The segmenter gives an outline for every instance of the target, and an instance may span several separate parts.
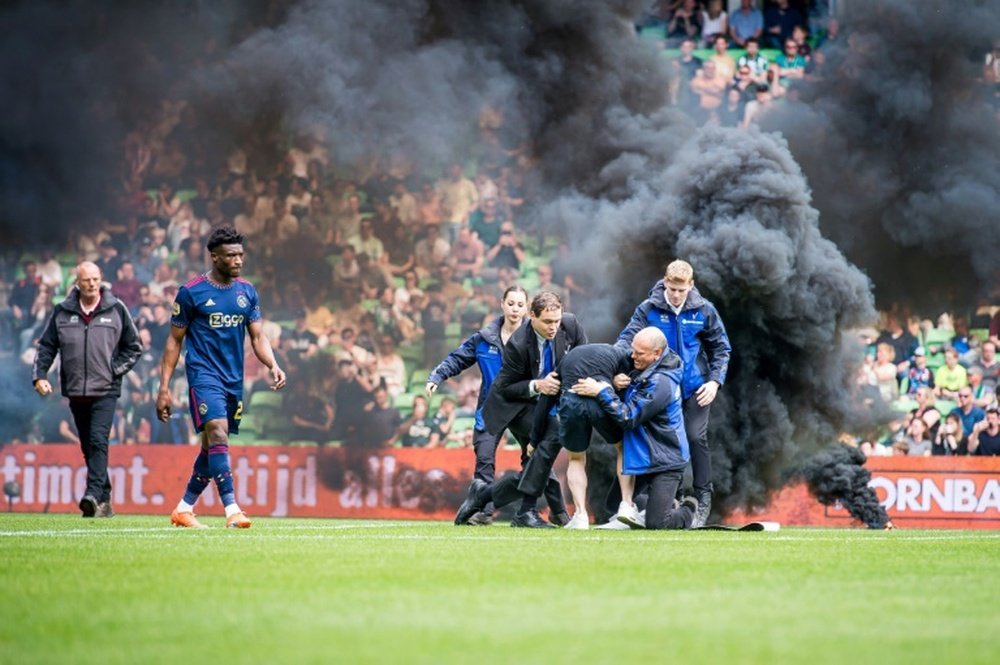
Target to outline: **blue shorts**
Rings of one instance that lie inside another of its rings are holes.
[[[196,432],[202,433],[206,421],[225,418],[228,422],[228,432],[232,434],[238,434],[243,409],[242,390],[232,391],[217,385],[199,385],[189,387],[189,407],[192,419]]]
[[[619,443],[623,436],[622,430],[604,411],[595,398],[583,397],[565,390],[560,398],[558,409],[560,444],[570,452],[585,452],[589,447],[592,433],[595,429],[607,443]]]

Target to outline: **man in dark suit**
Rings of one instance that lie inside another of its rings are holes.
[[[522,445],[523,468],[519,474],[492,484],[475,479],[456,517],[456,524],[460,524],[491,500],[498,508],[520,498],[521,502],[511,526],[537,528],[552,528],[537,514],[536,503],[552,477],[552,465],[560,450],[559,430],[554,410],[539,417],[539,423],[535,424],[535,409],[541,395],[558,396],[561,384],[555,368],[569,349],[588,343],[586,333],[572,314],[564,313],[559,295],[543,290],[531,302],[529,324],[518,329],[510,338],[505,346],[502,368],[491,388],[483,409],[484,424],[489,432],[510,431]]]

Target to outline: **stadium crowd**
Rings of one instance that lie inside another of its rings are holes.
[[[559,293],[568,311],[587,291],[587,276],[569,272],[565,244],[524,222],[535,195],[533,161],[524,146],[509,144],[502,109],[486,108],[469,122],[478,126],[478,140],[452,165],[430,165],[400,154],[372,155],[345,168],[323,131],[289,134],[277,156],[249,140],[224,154],[207,154],[197,139],[199,128],[186,100],[169,95],[121,144],[120,188],[107,203],[107,215],[97,230],[57,239],[38,253],[5,249],[0,256],[0,353],[21,360],[27,378],[36,343],[54,307],[74,284],[73,267],[86,260],[95,262],[115,295],[128,306],[139,330],[144,353],[126,380],[113,423],[112,444],[197,442],[183,408],[165,424],[156,419],[154,398],[159,379],[159,359],[170,330],[171,305],[180,285],[207,270],[206,237],[213,229],[230,224],[247,237],[247,276],[260,290],[266,332],[289,381],[287,396],[267,390],[267,371],[248,353],[245,415],[237,443],[313,443],[351,446],[470,446],[480,378],[473,368],[429,398],[421,394],[430,370],[466,337],[497,316],[500,293],[516,282],[532,293],[542,288]],[[747,127],[783,97],[794,98],[798,82],[823,76],[824,49],[843,36],[835,18],[824,19],[821,30],[810,30],[807,3],[741,1],[730,15],[721,1],[672,0],[657,3],[640,30],[679,50],[669,61],[675,72],[668,99],[701,122]],[[968,319],[945,317],[930,326],[919,319],[891,315],[866,358],[859,381],[872,399],[883,399],[908,413],[885,438],[860,444],[871,454],[961,454],[975,450],[968,440],[996,402],[1000,310],[985,325],[970,332]],[[67,406],[52,399],[24,419],[12,442],[77,441]],[[1000,82],[997,58],[987,56],[984,78]],[[183,372],[174,379],[175,403],[187,403]],[[956,416],[963,431],[947,425]],[[697,48],[713,49],[701,58]]]

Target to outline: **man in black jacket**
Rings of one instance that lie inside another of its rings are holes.
[[[552,528],[537,515],[536,504],[552,475],[552,465],[561,448],[558,425],[554,411],[544,415],[544,427],[535,427],[534,418],[540,395],[555,396],[559,394],[561,384],[555,368],[570,349],[587,343],[586,333],[572,314],[564,314],[560,298],[552,292],[542,291],[533,298],[530,308],[530,324],[519,329],[512,335],[505,346],[501,370],[490,390],[483,408],[483,419],[488,432],[497,433],[507,429],[526,447],[524,465],[520,474],[491,485],[475,479],[456,518],[456,523],[461,523],[492,500],[498,508],[521,498],[521,503],[512,522],[513,527]],[[534,450],[530,452],[529,441]]]
[[[79,435],[83,454],[88,468],[86,491],[79,504],[84,517],[113,517],[110,481],[108,475],[108,442],[117,400],[120,395],[122,378],[138,361],[142,351],[137,330],[127,308],[106,289],[102,287],[100,269],[93,262],[82,262],[77,269],[76,287],[55,309],[39,342],[33,369],[34,389],[43,397],[52,393],[52,387],[46,377],[57,354],[61,356],[60,382],[63,396],[67,396]]]

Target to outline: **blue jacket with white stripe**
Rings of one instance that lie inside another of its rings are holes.
[[[679,314],[675,313],[666,298],[664,284],[662,278],[651,289],[647,298],[637,307],[625,329],[620,333],[616,344],[627,346],[641,329],[650,326],[660,329],[666,337],[669,348],[680,356],[683,367],[682,394],[685,399],[689,397],[707,381],[714,380],[721,386],[725,383],[731,352],[731,346],[722,320],[713,304],[700,295],[697,288],[692,288]]]
[[[474,364],[478,364],[482,377],[482,383],[478,397],[475,418],[475,428],[479,431],[486,431],[482,415],[483,405],[490,388],[500,371],[503,358],[503,347],[500,336],[500,331],[505,318],[501,316],[469,337],[429,373],[428,381],[438,384],[463,372]]]
[[[658,362],[643,370],[626,389],[624,396],[621,400],[611,387],[604,388],[596,397],[604,411],[623,428],[623,474],[638,475],[685,469],[690,457],[689,446],[684,427],[680,384],[683,371],[679,357],[667,349]]]

